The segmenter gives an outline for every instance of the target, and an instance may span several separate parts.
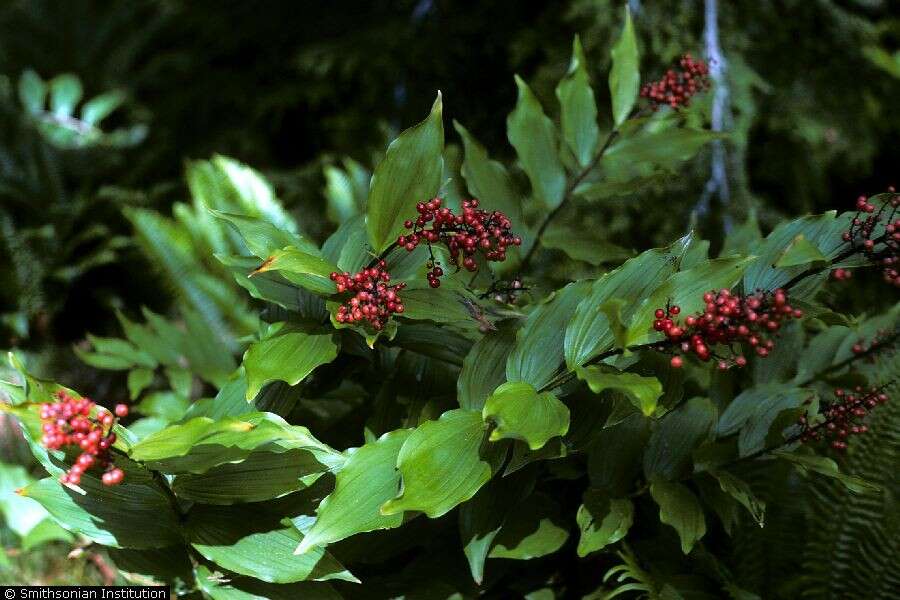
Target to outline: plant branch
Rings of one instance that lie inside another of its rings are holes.
[[[590,173],[598,164],[605,153],[619,134],[619,129],[613,129],[609,134],[593,159],[587,164],[583,170],[570,181],[566,187],[560,204],[551,211],[540,224],[536,232],[534,242],[522,260],[520,267],[521,272],[526,270],[540,245],[542,236],[549,225],[555,218],[568,204],[576,188]]]

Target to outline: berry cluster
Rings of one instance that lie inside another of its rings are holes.
[[[375,266],[366,268],[351,276],[349,272],[340,273],[334,272],[330,274],[331,281],[335,281],[338,293],[353,293],[352,297],[339,307],[335,318],[340,323],[354,324],[367,320],[376,331],[382,330],[392,314],[404,312],[404,307],[398,293],[407,284],[401,283],[389,286],[390,277],[384,260],[380,260]]]
[[[661,106],[667,105],[673,108],[688,106],[693,95],[709,87],[709,67],[703,60],[693,60],[690,54],[686,54],[681,57],[678,69],[669,69],[663,77],[658,81],[648,83],[641,87],[640,95],[650,101],[654,111]]]
[[[56,395],[58,401],[54,403],[45,403],[40,406],[40,418],[42,422],[42,444],[49,449],[60,449],[66,446],[78,446],[82,451],[67,472],[60,476],[60,483],[78,485],[83,474],[94,465],[104,470],[101,480],[104,485],[115,485],[121,483],[124,478],[124,472],[113,465],[110,449],[116,439],[116,434],[111,431],[115,418],[112,413],[102,411],[95,417],[90,416],[97,404],[87,398],[77,399],[60,390]],[[115,415],[119,417],[128,416],[128,407],[122,403],[115,406]]]
[[[703,312],[687,316],[682,323],[675,319],[681,312],[680,307],[673,305],[655,310],[654,330],[664,333],[669,341],[685,353],[692,353],[705,362],[715,357],[719,369],[724,370],[734,365],[741,367],[747,365],[747,358],[741,354],[740,348],[735,349],[731,344],[744,342],[754,349],[758,356],[767,357],[774,347],[774,341],[771,336],[779,330],[784,320],[803,317],[803,312],[789,305],[787,292],[781,289],[771,292],[759,291],[752,295],[744,296],[733,293],[727,289],[705,293],[703,297],[706,306]],[[718,344],[730,346],[731,358],[715,355],[712,349]],[[670,361],[671,367],[678,368],[683,365],[683,358],[677,354]]]
[[[885,404],[889,399],[888,395],[883,392],[883,388],[872,388],[865,390],[861,387],[857,386],[852,392],[837,388],[834,392],[835,399],[825,407],[822,413],[824,420],[815,425],[810,425],[809,421],[805,416],[800,418],[799,422],[802,428],[799,439],[804,442],[811,442],[825,440],[830,440],[831,447],[836,450],[846,450],[848,444],[846,440],[852,435],[865,434],[868,430],[867,425],[861,422],[871,410],[880,404]]]
[[[894,194],[894,187],[888,189],[891,196],[878,208],[864,196],[860,196],[856,202],[857,215],[852,219],[850,228],[842,234],[842,239],[855,249],[863,253],[870,262],[881,267],[885,282],[896,287],[900,287],[900,218],[894,218],[900,205],[900,195]],[[834,278],[840,280],[850,278],[850,271],[843,269],[836,269],[833,274]],[[883,236],[876,237],[877,225],[884,219],[886,223]]]
[[[430,244],[441,242],[447,246],[452,264],[458,271],[461,267],[471,272],[478,270],[474,255],[479,251],[489,261],[505,261],[508,246],[520,246],[521,238],[512,234],[510,220],[500,211],[491,212],[479,209],[479,202],[476,198],[462,203],[463,213],[456,216],[448,207],[443,207],[441,198],[435,198],[427,202],[419,202],[416,207],[419,215],[415,220],[405,220],[404,227],[412,230],[409,234],[398,236],[397,245],[412,251],[423,241],[428,244],[431,257],[426,266],[430,269],[428,280],[431,287],[436,288],[440,286],[440,278],[443,274],[441,267],[436,265]]]

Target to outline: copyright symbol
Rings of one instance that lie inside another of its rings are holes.
[[[15,598],[16,593],[14,589],[10,588],[8,588],[4,591],[4,595],[7,600],[11,600],[11,599]]]

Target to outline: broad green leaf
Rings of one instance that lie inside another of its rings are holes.
[[[229,213],[264,219],[280,229],[298,234],[297,224],[284,208],[276,196],[270,183],[258,172],[247,165],[225,156],[217,155],[208,161],[189,161],[185,174],[194,202],[207,208]]]
[[[733,415],[738,416],[753,398],[757,400],[751,408],[749,416],[741,427],[738,439],[739,456],[746,456],[761,450],[771,443],[777,444],[785,442],[781,431],[785,426],[784,419],[779,417],[784,413],[796,413],[797,419],[801,415],[803,402],[813,395],[809,390],[773,385],[768,385],[745,391],[731,403],[725,413],[735,406]],[[732,419],[731,415],[723,414],[723,420],[728,424]],[[753,390],[760,390],[761,393],[753,394]],[[729,421],[724,419],[729,415]]]
[[[407,438],[398,455],[397,463],[402,479],[400,494],[382,505],[381,509],[382,515],[394,515],[407,511],[420,511],[432,518],[440,517],[458,504],[471,498],[491,477],[492,467],[480,456],[480,449],[484,440],[486,427],[479,412],[461,409],[445,412],[438,420],[424,422]]]
[[[280,417],[270,413],[249,413],[238,417],[224,417],[214,420],[208,417],[197,417],[168,427],[143,439],[132,448],[130,456],[134,459],[148,464],[152,468],[169,473],[203,473],[215,466],[244,459],[255,451],[268,452],[283,452],[294,449],[306,450],[327,468],[341,464],[341,457],[337,452],[315,439],[305,427],[289,424]]]
[[[415,217],[415,203],[429,200],[436,195],[440,186],[443,164],[444,132],[442,118],[442,97],[439,93],[428,117],[417,125],[405,131],[388,147],[385,157],[376,168],[372,177],[367,207],[366,220],[369,240],[375,253],[380,253],[404,233],[403,221]]]
[[[460,535],[473,579],[480,585],[484,577],[485,562],[495,539],[510,512],[526,498],[531,495],[535,481],[534,472],[522,471],[510,476],[496,477],[486,485],[469,501],[461,505],[459,512],[459,523]]]
[[[792,463],[803,472],[814,472],[834,479],[840,482],[851,492],[859,494],[873,493],[882,490],[879,486],[858,477],[841,473],[837,463],[830,458],[811,454],[802,454],[797,452],[777,451],[772,453],[778,457]]]
[[[688,315],[702,310],[705,306],[703,299],[704,292],[733,287],[741,278],[753,259],[740,257],[729,257],[711,260],[687,270],[680,271],[670,277],[643,301],[632,317],[628,332],[629,344],[643,344],[661,339],[663,335],[652,330],[655,310],[666,306],[667,302],[680,306],[682,314]]]
[[[714,470],[709,472],[718,482],[722,491],[726,493],[736,500],[746,508],[760,527],[763,527],[765,523],[765,514],[766,504],[754,495],[749,485],[737,477],[728,472]]]
[[[359,215],[343,223],[324,243],[322,247],[323,256],[333,263],[337,264],[340,270],[355,274],[371,261],[377,255],[368,245],[368,236],[366,226],[366,219],[365,215]]]
[[[600,164],[606,171],[616,173],[616,179],[624,179],[637,180],[657,174],[661,171],[673,172],[684,162],[691,159],[708,143],[714,140],[723,138],[724,134],[708,130],[683,127],[672,127],[658,131],[650,129],[624,137],[613,143],[601,159]]]
[[[649,421],[639,413],[634,413],[618,423],[603,429],[599,432],[588,450],[588,473],[592,487],[609,491],[613,496],[623,496],[631,490],[634,481],[641,471],[641,460],[649,434]]]
[[[607,389],[621,390],[644,415],[649,416],[655,412],[657,407],[657,401],[662,394],[662,386],[656,377],[645,377],[631,372],[615,372],[606,367],[595,366],[577,367],[576,372],[578,377],[587,383],[592,392],[598,394]]]
[[[650,487],[650,491],[653,498],[660,507],[660,520],[676,529],[681,540],[681,547],[684,554],[689,554],[695,543],[701,539],[706,533],[706,526],[703,511],[696,497],[685,485],[675,482],[653,482]]]
[[[308,580],[321,581],[334,579],[358,582],[339,562],[321,547],[315,548],[300,556],[295,556],[292,551],[303,538],[302,534],[290,524],[286,526],[279,523],[279,515],[268,514],[263,506],[245,504],[228,507],[196,505],[189,512],[185,526],[190,545],[205,558],[228,570],[271,583],[289,583]]]
[[[605,313],[598,308],[611,299],[625,302],[621,315],[627,325],[641,301],[677,270],[678,262],[691,238],[689,236],[679,240],[669,247],[649,250],[627,261],[621,266],[593,282],[590,293],[578,304],[574,316],[565,329],[565,360],[570,369],[580,366],[614,346],[616,339],[615,333]]]
[[[52,518],[48,517],[39,523],[34,527],[22,538],[21,543],[22,551],[27,553],[49,542],[59,541],[72,545],[75,541],[75,536],[57,523]],[[107,548],[107,551],[112,551],[114,548]],[[139,552],[145,552],[148,550],[142,550]]]
[[[529,498],[515,506],[506,519],[494,541],[494,545],[489,554],[489,558],[500,558],[522,560],[528,560],[548,555],[560,549],[568,538],[569,533],[560,516],[560,508],[556,501],[544,494],[533,493]]]
[[[476,342],[465,358],[457,382],[457,397],[461,408],[479,411],[483,408],[486,400],[497,387],[505,381],[507,359],[515,343],[516,333],[510,322],[502,325],[495,331],[490,332]]]
[[[289,584],[270,584],[251,577],[236,577],[230,574],[226,576],[219,572],[210,572],[209,568],[202,565],[196,565],[194,572],[194,576],[200,589],[205,597],[216,600],[341,600],[342,596],[327,583],[323,582],[300,582]]]
[[[0,462],[0,514],[8,528],[20,537],[24,537],[33,529],[49,517],[47,511],[37,502],[29,498],[17,494],[16,491],[35,481],[28,473],[23,466]]]
[[[550,381],[564,359],[564,345],[567,325],[572,318],[579,303],[588,295],[591,285],[590,281],[579,281],[570,284],[555,293],[546,301],[532,311],[522,328],[518,331],[516,344],[509,356],[506,365],[507,381],[523,381],[531,384],[539,390]]]
[[[493,421],[495,426],[490,435],[490,440],[517,439],[526,442],[531,450],[537,450],[543,447],[551,438],[565,435],[569,428],[569,409],[550,392],[539,393],[530,384],[522,382],[508,382],[499,386],[486,401],[482,413],[484,421]]]
[[[75,107],[81,99],[83,94],[83,90],[81,82],[77,76],[70,74],[63,74],[55,77],[49,82],[50,106],[54,116],[64,118],[71,117],[74,113]]]
[[[580,537],[577,549],[578,557],[584,557],[624,538],[633,523],[634,504],[628,498],[611,498],[605,493],[598,490],[587,490],[583,497],[583,503],[579,506],[576,516],[576,520],[580,530]]]
[[[579,38],[576,34],[573,43],[572,56],[568,71],[556,88],[556,94],[560,104],[560,112],[563,137],[580,165],[585,166],[591,162],[597,149],[599,133],[597,122],[597,109],[583,49]]]
[[[37,73],[29,69],[23,72],[18,83],[18,93],[20,102],[30,114],[38,114],[44,110],[47,91],[47,85]]]
[[[289,230],[280,228],[262,217],[238,214],[215,210],[211,210],[212,214],[229,224],[240,235],[250,252],[255,256],[261,259],[266,259],[276,251],[288,247],[293,247],[305,253],[317,256],[321,256],[319,249],[312,243]]]
[[[674,176],[659,172],[651,172],[650,174],[635,176],[627,176],[623,179],[612,179],[606,178],[599,181],[584,182],[580,184],[573,190],[573,194],[581,200],[592,202],[636,194],[650,188],[660,188],[666,185]]]
[[[270,500],[305,488],[329,468],[305,449],[291,449],[280,453],[263,451],[255,452],[239,462],[231,462],[214,467],[201,474],[184,473],[176,476],[172,484],[173,490],[178,497],[207,504],[224,505]]]
[[[486,210],[498,210],[506,214],[517,228],[522,224],[522,202],[505,167],[497,161],[491,160],[483,146],[459,123],[454,120],[454,126],[464,143],[465,159],[462,165],[461,172],[470,193],[481,201],[481,206]]]
[[[330,362],[336,358],[338,349],[331,334],[309,334],[287,323],[277,323],[270,325],[263,338],[251,345],[244,355],[243,364],[247,374],[248,386],[246,394],[248,401],[254,398],[266,383],[276,380],[281,380],[293,386],[303,380],[317,367]]]
[[[187,397],[173,392],[154,392],[147,395],[135,408],[142,414],[146,416],[154,416],[162,418],[169,422],[177,421],[182,418],[188,409],[190,403]]]
[[[152,578],[154,581],[163,582],[173,585],[177,585],[179,581],[187,583],[193,580],[191,563],[186,547],[181,544],[164,548],[144,549],[140,550],[108,548],[106,551],[119,570],[129,574],[137,574]]]
[[[335,283],[330,279],[330,274],[339,270],[337,266],[318,256],[304,252],[297,247],[288,247],[281,250],[276,250],[259,266],[248,275],[252,276],[269,271],[277,271],[287,280],[315,293],[328,295],[336,293]]]
[[[637,99],[640,85],[639,54],[635,34],[629,8],[625,9],[625,20],[622,33],[611,49],[612,67],[609,76],[609,85],[612,101],[613,120],[616,127],[620,126],[628,117]]]
[[[784,251],[775,264],[775,266],[780,268],[804,265],[820,266],[825,264],[829,261],[819,250],[819,249],[805,238],[802,234],[798,234]]]
[[[695,397],[684,403],[664,416],[651,436],[644,455],[644,469],[645,475],[649,481],[668,480],[678,480],[690,474],[692,470],[692,453],[702,443],[708,440],[716,424],[717,412],[711,401],[707,398]]]
[[[260,263],[255,257],[231,256],[216,254],[215,258],[225,266],[238,284],[249,292],[252,297],[279,305],[317,323],[322,322],[327,316],[324,299],[304,288],[290,282],[281,274],[277,271],[267,271],[249,276]]]
[[[566,186],[566,175],[558,153],[558,138],[556,129],[552,122],[544,113],[539,101],[524,81],[518,75],[514,77],[518,90],[517,105],[507,118],[507,135],[511,144],[515,149],[520,162],[531,183],[533,194],[551,210],[562,204]]]
[[[807,348],[803,350],[797,364],[797,373],[794,381],[801,385],[812,380],[819,373],[830,367],[835,361],[840,360],[839,351],[846,341],[853,337],[852,329],[842,325],[832,325],[812,338]]]
[[[542,245],[548,248],[564,251],[571,259],[583,261],[593,265],[599,265],[611,262],[618,262],[633,257],[634,252],[607,241],[603,231],[593,228],[587,228],[579,224],[572,224],[560,222],[552,222],[544,232],[542,236]]]
[[[753,250],[763,240],[758,223],[757,213],[755,209],[751,209],[748,214],[745,222],[735,227],[726,235],[723,249],[719,256],[726,256],[734,254],[746,255],[751,254]]]
[[[422,277],[410,282],[407,288],[400,292],[404,307],[403,319],[414,320],[424,320],[453,325],[460,329],[467,330],[473,330],[477,328],[478,324],[472,317],[464,302],[468,302],[476,306],[481,305],[479,299],[469,291],[452,280],[442,284],[440,288],[432,289]]]
[[[82,106],[81,113],[81,120],[90,125],[98,126],[102,120],[108,116],[125,102],[126,97],[124,93],[120,91],[111,91],[95,97],[88,101]]]
[[[845,246],[840,233],[848,227],[844,214],[838,219],[834,210],[824,214],[807,216],[796,220],[780,224],[766,237],[762,244],[755,245],[753,251],[758,257],[746,270],[743,281],[745,290],[765,289],[771,291],[783,285],[795,276],[807,270],[808,266],[804,265],[779,267],[776,263],[794,242],[798,235],[802,235],[807,244],[815,247],[822,256],[829,260],[837,256]],[[805,283],[791,289],[793,298],[801,298],[807,295],[813,283]]]
[[[136,368],[129,371],[127,379],[127,385],[129,392],[129,396],[131,400],[136,400],[143,390],[152,383],[154,375],[154,370],[147,368]]]
[[[403,523],[403,512],[387,515],[380,513],[380,506],[395,497],[400,484],[400,473],[396,467],[401,448],[410,436],[413,430],[396,430],[385,434],[377,440],[346,452],[346,461],[343,467],[337,472],[334,491],[322,501],[317,510],[315,522],[296,549],[296,554],[302,554],[317,546],[325,546],[359,533],[398,527]]]
[[[101,545],[117,547],[146,548],[163,547],[182,542],[178,518],[165,492],[145,471],[127,468],[124,482],[115,486],[104,486],[91,470],[83,477],[80,483],[83,493],[63,486],[52,478],[44,479],[23,488],[19,493],[40,503],[60,525],[69,531],[82,535]]]

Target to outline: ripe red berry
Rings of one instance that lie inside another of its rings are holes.
[[[123,418],[129,414],[129,408],[126,404],[115,404],[114,411],[117,417]]]
[[[650,101],[652,109],[656,110],[663,105],[677,108],[689,105],[691,97],[709,87],[709,69],[707,64],[700,60],[694,60],[688,53],[681,57],[677,69],[670,69],[660,80],[645,84],[640,91],[640,95]]]
[[[683,359],[679,356],[676,355],[671,358],[670,363],[671,367],[676,368],[681,368],[683,365]]]
[[[390,277],[384,260],[380,260],[374,267],[366,268],[351,276],[349,272],[341,273],[333,272],[330,276],[335,283],[338,293],[351,293],[351,297],[339,307],[335,315],[335,320],[339,323],[353,324],[366,322],[377,331],[383,329],[392,314],[403,312],[403,307],[398,293],[405,288],[405,283],[389,285]]]
[[[60,476],[59,481],[64,484],[78,485],[87,471],[95,465],[105,469],[112,467],[112,459],[109,449],[115,442],[116,436],[110,430],[114,420],[111,413],[104,411],[92,418],[91,414],[95,408],[95,403],[85,398],[76,398],[61,390],[56,393],[57,402],[41,404],[39,411],[43,436],[40,442],[50,450],[58,450],[68,446],[79,447],[82,451],[68,470]],[[112,484],[121,482],[125,474],[120,469],[116,469],[120,474],[115,477]],[[127,415],[127,406],[118,405],[115,412],[120,412],[119,406],[124,407]]]

